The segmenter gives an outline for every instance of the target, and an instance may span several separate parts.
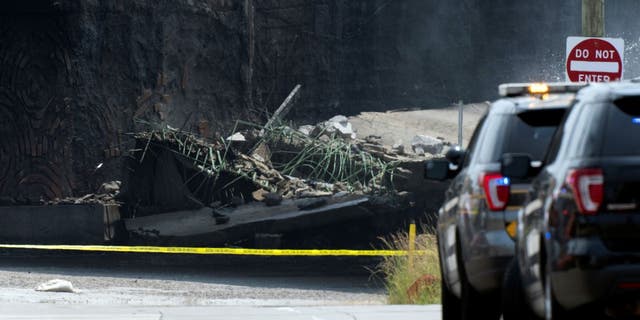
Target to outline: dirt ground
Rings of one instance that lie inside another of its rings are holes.
[[[458,106],[446,107],[448,108],[410,111],[364,112],[354,117],[350,117],[349,120],[357,132],[358,137],[363,138],[369,135],[381,135],[383,144],[391,146],[400,141],[407,151],[411,151],[411,139],[416,135],[420,134],[434,137],[442,137],[446,141],[457,145],[458,137]],[[480,118],[488,109],[488,104],[484,103],[463,105],[463,140],[465,147]]]
[[[77,255],[70,254],[53,258],[4,256],[0,256],[0,305],[19,303],[70,305],[186,306],[237,305],[365,305],[386,303],[385,290],[368,269],[363,266],[357,267],[359,261],[330,259],[291,259],[247,258],[168,255]],[[69,280],[78,292],[72,293],[40,292],[34,290],[38,285],[53,279]]]

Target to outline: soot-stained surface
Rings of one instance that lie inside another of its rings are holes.
[[[3,202],[28,202],[93,192],[104,181],[122,179],[122,157],[134,144],[127,134],[149,126],[139,122],[166,124],[209,137],[230,131],[237,119],[263,123],[298,82],[304,86],[301,102],[290,114],[290,118],[313,124],[337,114],[353,115],[363,111],[378,111],[408,106],[429,107],[446,106],[461,99],[466,102],[494,99],[497,84],[507,81],[564,80],[564,45],[566,36],[580,34],[580,1],[532,1],[316,0],[169,0],[151,1],[45,0],[23,1],[11,0],[0,3],[0,193]],[[607,36],[624,38],[627,43],[626,78],[632,77],[639,66],[633,54],[638,50],[638,20],[626,12],[638,12],[640,3],[632,0],[607,1]]]

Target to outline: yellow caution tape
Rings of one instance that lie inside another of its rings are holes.
[[[118,246],[96,245],[30,245],[8,244],[0,244],[0,248],[9,249],[53,250],[74,251],[105,252],[151,253],[174,254],[227,255],[269,256],[407,256],[408,250],[377,250],[319,249],[257,249],[235,248],[218,248],[196,247],[167,247],[145,246]],[[414,254],[419,255],[423,255],[428,252],[424,250],[415,250]]]

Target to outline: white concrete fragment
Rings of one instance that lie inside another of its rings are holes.
[[[314,131],[316,128],[316,126],[310,125],[303,125],[298,128],[298,131],[306,135],[306,136],[310,136]]]
[[[246,140],[245,136],[241,133],[239,132],[237,132],[227,138],[226,140],[228,141],[245,142]]]
[[[441,153],[443,149],[443,141],[429,136],[423,135],[416,135],[412,140],[411,145],[414,152],[418,154],[422,154],[427,153],[435,155]]]
[[[405,147],[401,140],[399,140],[395,143],[393,144],[392,149],[396,153],[401,155],[405,153]]]
[[[34,290],[38,291],[51,292],[61,292],[74,293],[75,291],[71,282],[66,280],[58,279],[54,279],[41,284]]]
[[[121,186],[121,181],[113,181],[107,182],[102,184],[97,193],[100,194],[118,194],[120,190]]]
[[[336,131],[340,133],[341,137],[348,139],[356,139],[356,134],[351,124],[346,116],[338,115],[333,117],[324,123],[325,132],[330,133],[336,132]]]

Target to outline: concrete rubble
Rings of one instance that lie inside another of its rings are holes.
[[[372,203],[376,210],[390,215],[412,208],[410,188],[420,184],[412,181],[421,175],[423,156],[415,153],[407,154],[402,143],[394,146],[383,145],[381,136],[369,135],[359,139],[356,134],[357,130],[345,116],[337,116],[317,124],[294,128],[273,123],[269,128],[240,128],[222,144],[219,139],[208,140],[170,127],[135,134],[136,148],[132,154],[129,176],[119,197],[123,204],[123,214],[127,230],[138,240],[170,238],[193,242],[218,241],[218,233],[224,231],[226,237],[248,237],[242,229],[251,225],[252,232],[264,234],[280,233],[338,223],[347,219],[370,216]],[[438,150],[424,142],[422,146],[430,151],[429,156],[438,156]],[[304,216],[311,223],[289,223]]]
[[[68,197],[60,199],[55,199],[48,201],[43,201],[43,204],[50,205],[68,205],[91,204],[101,204],[116,205],[119,203],[116,199],[120,191],[121,185],[121,181],[110,181],[102,184],[95,193],[89,194],[79,197]]]
[[[41,284],[34,290],[44,292],[55,292],[72,293],[76,292],[71,282],[66,280],[58,279],[54,279]]]
[[[417,154],[424,154],[426,153],[434,155],[440,154],[442,151],[444,146],[443,142],[445,141],[439,139],[424,135],[415,135],[411,142],[412,150]]]
[[[341,115],[337,115],[328,120],[320,125],[316,126],[317,129],[326,134],[338,133],[341,138],[346,139],[356,139],[356,134],[351,124],[345,116]]]
[[[367,245],[381,234],[395,230],[409,220],[418,219],[435,209],[429,207],[442,186],[426,183],[422,180],[424,159],[440,156],[452,142],[449,134],[446,139],[432,137],[422,126],[412,128],[410,121],[424,116],[411,115],[404,120],[398,112],[374,115],[366,114],[349,118],[339,115],[313,125],[294,127],[272,118],[269,126],[241,125],[229,135],[206,138],[168,126],[150,125],[149,130],[131,134],[135,147],[129,151],[122,180],[103,183],[93,194],[43,201],[39,204],[85,206],[101,205],[108,209],[89,207],[81,210],[93,210],[90,238],[130,244],[195,245],[259,245],[315,246],[306,230],[313,230],[321,236],[339,230],[344,223],[357,220],[358,230],[371,233]],[[339,238],[358,237],[350,230],[334,236]],[[101,228],[95,222],[101,222],[101,215],[109,223]],[[387,132],[397,122],[402,130]],[[42,230],[42,226],[28,226],[28,230]],[[61,230],[50,236],[61,240]],[[39,215],[41,210],[28,209]],[[294,89],[291,101],[295,101]]]

